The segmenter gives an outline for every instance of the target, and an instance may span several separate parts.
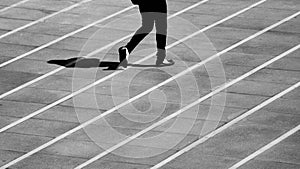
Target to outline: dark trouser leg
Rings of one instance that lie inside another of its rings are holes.
[[[127,44],[126,46],[130,54],[138,44],[152,31],[154,23],[154,20],[153,13],[141,13],[142,19],[142,26],[137,30],[135,34],[132,38]]]
[[[156,34],[157,50],[157,59],[162,61],[163,60],[165,59],[166,55],[166,51],[167,33],[167,14],[165,13],[157,13],[155,19]]]

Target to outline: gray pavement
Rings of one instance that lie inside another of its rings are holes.
[[[208,57],[299,11],[300,7],[298,0],[267,0],[266,2],[212,28],[201,34],[187,40],[186,43],[200,51],[201,59],[184,44],[180,44],[169,49],[170,54],[174,54],[175,65],[161,68],[154,67],[155,57],[151,58],[122,72],[74,97],[62,101],[27,120],[5,131],[0,133],[0,166],[20,157],[66,132],[128,100],[128,96],[133,97],[196,64]],[[176,121],[173,119],[140,136],[144,138],[164,134],[161,145],[157,142],[145,145],[135,141],[126,144],[84,168],[103,169],[139,169],[150,168],[223,125],[296,83],[300,81],[300,51],[297,50],[228,88],[215,96],[184,112],[185,116],[176,118],[181,122],[179,127],[166,132]],[[110,127],[127,136],[133,135],[205,95],[224,83],[239,77],[278,55],[299,44],[300,40],[300,21],[298,16],[220,56],[224,72],[220,74],[217,63],[211,63],[192,71],[165,85],[158,88],[105,117],[109,124],[97,122],[89,127],[98,129],[101,146],[111,147],[123,140],[110,134]],[[167,169],[226,169],[299,124],[300,118],[299,89],[295,89],[220,133],[161,167]],[[94,26],[0,68],[0,95],[8,92],[49,72],[56,70],[60,66],[46,63],[50,60],[72,58],[87,54],[133,32],[141,24],[137,17],[115,23],[101,29],[104,25],[129,14],[137,14],[136,8]],[[119,11],[131,5],[129,0],[112,1],[108,0],[94,0],[0,39],[0,64],[8,61],[100,19]],[[120,70],[106,70],[102,67],[93,67],[89,68],[66,68],[0,99],[0,129],[67,96],[78,89],[119,71]],[[98,145],[85,130],[81,129],[9,167],[11,169],[71,169],[106,150]],[[82,0],[31,0],[0,14],[0,35],[1,35],[79,2]],[[290,137],[251,160],[239,168],[248,169],[300,169],[299,148],[299,131]],[[177,16],[197,26],[197,31],[259,1],[253,0],[211,0]],[[134,52],[128,61],[132,63],[155,51],[154,36],[150,35],[136,51],[152,48],[142,54]],[[200,1],[198,0],[169,0],[169,14],[173,14]],[[175,36],[184,37],[189,35],[195,30],[180,26],[179,20],[169,21],[171,29],[178,28]],[[109,52],[104,61],[118,61],[117,46],[113,46],[111,50],[105,50],[92,57],[102,61],[104,53]],[[155,156],[144,158],[130,158],[125,156],[133,154],[137,156],[155,151],[165,152]],[[0,9],[15,4],[21,0],[1,0]],[[181,137],[185,138],[178,145],[168,148],[170,141]],[[192,124],[194,119],[194,124],[188,133],[180,131],[188,124]],[[212,102],[217,98],[221,98],[226,95],[225,105],[219,102]],[[209,111],[212,106],[216,110],[224,109],[221,115]],[[121,114],[131,119],[149,122],[147,123],[136,123],[125,118]],[[85,112],[85,119],[78,120],[78,112]],[[170,37],[167,44],[174,43],[177,39]],[[202,132],[205,125],[212,126],[208,131]],[[196,110],[198,114],[193,118],[189,115]],[[96,32],[101,33],[99,37],[91,37]],[[208,73],[208,68],[212,68],[214,75]],[[204,36],[209,39],[209,43],[204,41]],[[89,47],[83,48],[88,41]],[[217,81],[215,87],[210,84]]]

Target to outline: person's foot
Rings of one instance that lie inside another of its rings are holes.
[[[165,59],[163,60],[157,60],[156,63],[157,66],[168,66],[173,65],[176,63],[174,61],[170,59],[168,60],[169,59]]]
[[[119,50],[119,62],[120,60],[119,66],[121,66],[125,68],[127,68],[128,60],[127,61],[129,54],[129,52],[127,48],[123,46],[124,47],[120,47]]]

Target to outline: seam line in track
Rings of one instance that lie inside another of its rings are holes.
[[[15,7],[22,4],[27,2],[31,0],[24,0],[22,1],[21,1],[17,3],[13,4],[2,9],[0,9],[0,13],[1,13]]]
[[[231,167],[228,169],[236,169],[248,162],[256,157],[269,149],[278,144],[282,141],[284,140],[295,133],[300,130],[300,125],[299,125],[294,128],[290,130],[276,139],[261,148],[248,156],[237,163],[235,164]]]
[[[1,39],[17,32],[27,28],[41,22],[45,21],[45,20],[50,18],[61,13],[66,12],[70,10],[83,4],[87,3],[91,1],[94,1],[92,0],[84,0],[82,1],[77,3],[63,9],[59,11],[58,11],[46,16],[34,21],[20,27],[10,31],[2,35],[0,35],[0,39]],[[0,67],[2,67],[8,64],[5,64],[6,62],[2,64],[0,64]]]

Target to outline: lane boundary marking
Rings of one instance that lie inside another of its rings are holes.
[[[261,148],[248,156],[231,167],[228,169],[236,169],[249,161],[253,159],[257,156],[261,154],[267,150],[271,148],[287,138],[295,133],[300,130],[300,125],[299,125],[294,128],[290,130],[276,139]]]
[[[11,5],[4,8],[0,9],[0,13],[4,12],[5,11],[15,7],[22,4],[27,2],[31,0],[24,0],[22,1],[21,1]]]
[[[118,107],[123,107],[121,106],[128,103],[126,102],[130,102],[136,97],[129,99],[128,101],[121,104],[113,108],[94,118],[72,129],[65,133],[46,143],[33,150],[18,158],[12,161],[5,165],[5,167],[7,167],[14,164],[37,152],[53,144],[67,136],[88,125],[96,121],[106,115],[114,111],[114,109],[118,109]],[[235,16],[241,13],[241,11],[246,11],[266,1],[267,0],[263,0],[253,4],[247,8],[245,8],[242,10],[234,14],[229,16],[222,20],[230,19]],[[86,90],[86,88],[92,85],[98,85],[96,84],[102,82],[100,81],[96,81],[96,82],[85,87],[81,89],[76,92],[75,93]],[[271,25],[271,26],[259,32],[263,32],[272,27],[273,25]],[[150,55],[144,59],[149,58],[152,56]],[[274,25],[275,25],[282,22],[283,20],[279,22],[275,24]],[[142,62],[143,59],[137,62]],[[74,95],[74,93],[72,94],[68,96],[70,96]],[[293,18],[291,16],[287,18],[289,18]],[[261,34],[256,34],[256,36],[257,36]],[[252,36],[253,39],[255,36]],[[169,47],[171,46],[173,45],[169,45]],[[288,19],[286,18],[284,20]]]
[[[216,94],[237,83],[260,70],[276,61],[284,57],[288,54],[300,48],[300,44],[295,47],[274,58],[255,68],[246,73],[239,77],[218,87],[218,88],[208,94],[207,94],[194,102],[190,104],[175,112],[161,120],[142,130],[136,134],[129,137],[123,141],[115,145],[96,156],[83,163],[74,169],[79,169],[84,167],[90,164],[106,155],[120,147],[124,145],[138,137],[155,128],[186,111],[191,108],[195,106]]]

